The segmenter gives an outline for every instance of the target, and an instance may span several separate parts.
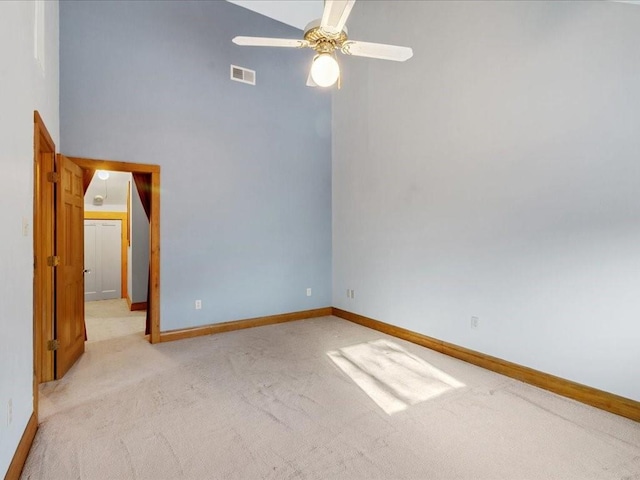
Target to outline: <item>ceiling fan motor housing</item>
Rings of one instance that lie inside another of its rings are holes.
[[[348,38],[346,26],[339,34],[332,35],[325,32],[320,26],[320,20],[315,20],[306,26],[304,34],[304,39],[309,42],[309,46],[319,53],[331,53],[336,49],[341,49],[344,42],[346,42]]]

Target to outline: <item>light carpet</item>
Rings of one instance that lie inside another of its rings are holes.
[[[122,299],[115,299],[111,300],[104,300],[85,302],[85,322],[87,333],[87,342],[101,341],[129,335],[136,335],[144,336],[144,332],[146,320],[146,311],[129,311],[126,300]]]
[[[388,414],[397,413],[411,406],[443,394],[453,388],[462,388],[464,384],[434,367],[420,358],[411,354],[395,343],[385,339],[377,340],[343,348],[327,353],[332,361],[346,374],[377,404]]]
[[[21,478],[30,479],[475,479],[640,479],[640,424],[573,401],[335,317],[323,317],[161,344],[151,345],[139,334],[88,343],[86,352],[64,379],[41,386],[40,427]],[[328,353],[382,339],[387,339],[462,385],[389,415],[328,357]]]

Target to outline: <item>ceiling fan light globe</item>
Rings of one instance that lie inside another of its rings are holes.
[[[315,57],[311,69],[311,77],[316,84],[321,87],[328,87],[334,84],[337,80],[340,74],[340,70],[337,60],[330,54],[324,53]]]

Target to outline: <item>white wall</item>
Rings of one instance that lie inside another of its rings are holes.
[[[85,211],[92,212],[126,212],[126,205],[103,205],[105,204],[99,206],[92,203],[85,203],[84,206]]]
[[[333,305],[617,394],[640,401],[640,154],[640,6],[609,2],[394,2],[357,2],[350,20],[350,38],[412,46],[416,55],[404,64],[343,56],[343,87],[333,97]],[[470,329],[470,316],[480,317],[480,327]],[[355,289],[355,299],[346,299],[346,288]]]
[[[0,476],[4,476],[33,410],[32,386],[33,370],[33,294],[32,290],[33,276],[33,110],[38,109],[50,133],[57,145],[59,136],[58,91],[58,2],[45,1],[45,38],[44,73],[34,59],[34,2],[0,2],[0,140],[0,163],[3,173],[0,177],[0,241],[2,252],[0,259],[0,288],[2,295],[0,302],[0,395]],[[13,404],[12,423],[7,425],[8,402]],[[23,218],[29,223],[26,237],[22,230]]]

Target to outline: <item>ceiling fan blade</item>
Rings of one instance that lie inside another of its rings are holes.
[[[321,21],[320,27],[322,31],[330,35],[337,35],[341,33],[344,27],[348,17],[354,5],[356,0],[325,0],[323,15]]]
[[[409,47],[382,44],[349,40],[344,43],[341,50],[345,54],[350,55],[397,61],[405,61],[413,56],[413,50]]]
[[[257,46],[280,47],[301,48],[309,46],[309,42],[305,40],[295,39],[287,39],[275,38],[257,37],[235,36],[232,41],[236,44],[242,46]]]

